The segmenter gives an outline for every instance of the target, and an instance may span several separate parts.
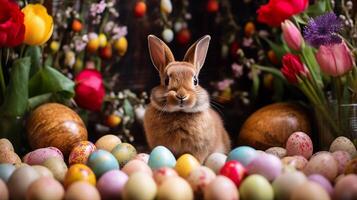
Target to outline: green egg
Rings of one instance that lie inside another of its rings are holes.
[[[111,152],[117,160],[119,163],[121,168],[122,167],[137,155],[137,151],[136,150],[131,144],[127,143],[121,143],[116,146],[115,146]]]
[[[274,198],[274,194],[272,186],[270,184],[267,179],[260,175],[255,174],[255,175],[248,176],[246,179],[244,179],[239,189],[240,197],[241,200],[273,200]]]

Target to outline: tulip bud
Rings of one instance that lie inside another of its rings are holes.
[[[334,76],[334,77],[342,75],[349,71],[353,68],[354,63],[353,58],[351,52],[344,42],[342,42],[342,43],[330,45],[322,45],[320,46],[316,55],[317,62],[319,63],[321,71],[328,75]]]
[[[120,56],[124,56],[126,52],[128,47],[128,43],[127,39],[123,36],[114,43],[114,47],[118,52]]]
[[[283,37],[289,48],[294,50],[296,51],[300,51],[302,46],[303,40],[300,30],[289,20],[285,20],[281,25],[281,26],[283,33]]]
[[[289,54],[285,54],[282,59],[283,68],[281,70],[282,73],[289,82],[294,84],[298,83],[298,81],[297,77],[308,77],[309,72],[308,72],[306,68],[303,64],[299,57],[293,54],[287,53]]]
[[[172,5],[171,0],[161,0],[160,5],[161,10],[163,13],[170,14],[172,11]]]

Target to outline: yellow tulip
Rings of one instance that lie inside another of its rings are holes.
[[[25,36],[24,43],[30,45],[41,45],[48,41],[48,40],[51,36],[53,31],[53,21],[52,16],[48,15],[47,10],[43,5],[39,4],[29,4],[23,8],[22,11],[23,12],[25,16],[24,20],[25,28]]]

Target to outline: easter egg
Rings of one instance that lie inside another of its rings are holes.
[[[11,199],[17,200],[21,200],[26,198],[26,192],[29,187],[31,183],[38,179],[40,176],[37,172],[36,170],[29,166],[24,166],[15,170],[9,179],[7,183],[8,188]]]
[[[128,46],[128,42],[125,36],[120,37],[116,42],[115,41],[114,48],[119,52],[117,53],[121,56],[124,56],[127,50]]]
[[[184,178],[185,178],[189,175],[191,171],[200,166],[200,164],[198,160],[193,156],[190,154],[183,154],[183,155],[179,157],[176,163],[175,168],[175,169],[180,176]]]
[[[39,165],[43,163],[46,160],[51,157],[56,157],[63,160],[63,155],[61,151],[58,148],[54,147],[46,147],[48,148],[43,148],[37,149],[31,152],[24,156],[23,161],[28,164],[31,165]]]
[[[53,174],[52,173],[48,168],[41,165],[33,165],[32,168],[35,169],[40,176],[41,177],[45,177],[54,178]]]
[[[69,156],[69,163],[70,165],[75,164],[86,164],[88,159],[89,155],[96,150],[96,146],[92,143],[88,141],[82,141],[77,143],[76,143],[71,151],[70,155]]]
[[[48,168],[52,173],[55,179],[61,182],[63,182],[68,169],[67,166],[63,160],[64,159],[61,159],[56,157],[52,157],[50,158],[49,158],[42,163],[42,165]]]
[[[159,185],[165,181],[166,180],[170,178],[178,176],[177,172],[173,169],[168,167],[160,167],[162,168],[155,169],[153,173],[153,177],[156,183]]]
[[[218,174],[222,166],[225,164],[227,157],[226,155],[221,153],[215,152],[208,156],[204,164],[206,166],[213,170],[216,174]]]
[[[357,158],[350,160],[347,164],[344,171],[345,174],[353,174],[351,173],[357,174]]]
[[[284,173],[280,175],[273,181],[272,185],[274,192],[275,199],[280,200],[282,200],[289,199],[293,190],[298,186],[303,183],[307,180],[306,176],[301,172],[297,171],[293,172]]]
[[[331,143],[329,152],[334,152],[340,150],[348,152],[352,157],[356,154],[356,148],[352,142],[351,140],[346,137],[342,136],[339,136]]]
[[[313,152],[313,145],[311,140],[309,136],[303,132],[295,132],[291,135],[290,135],[286,143],[286,148],[288,157],[289,156],[300,155],[306,157],[304,158],[309,159],[311,156]]]
[[[122,196],[124,200],[138,199],[143,200],[152,200],[155,198],[157,191],[157,187],[153,178],[146,173],[140,172],[136,172],[130,176],[127,182],[124,187],[123,194]]]
[[[334,157],[338,164],[338,174],[339,174],[343,173],[348,163],[351,159],[351,155],[348,152],[339,150],[332,153],[333,158]]]
[[[286,156],[287,154],[287,152],[285,148],[279,147],[272,147],[270,148],[265,151],[266,153],[274,155],[280,158],[282,158]]]
[[[269,200],[273,200],[274,198],[273,188],[265,177],[255,174],[257,175],[251,175],[244,179],[240,187],[239,188],[239,193],[242,200],[262,200],[260,199]]]
[[[137,151],[136,150],[131,144],[127,143],[121,143],[114,147],[114,148],[111,152],[115,157],[118,161],[121,167],[123,167],[123,166],[137,155]]]
[[[161,12],[168,14],[170,14],[172,11],[172,5],[171,0],[161,0],[160,4],[160,8]]]
[[[331,154],[332,153],[327,152],[323,152],[313,156],[309,161],[305,167],[303,171],[308,176],[314,174],[320,174],[327,178],[331,183],[338,174],[338,164],[337,162]]]
[[[357,175],[355,174],[349,174],[342,178],[337,182],[335,186],[334,199],[353,200],[357,199]]]
[[[327,193],[331,196],[333,193],[333,188],[329,180],[327,180],[324,176],[317,174],[313,174],[308,176],[308,180],[314,182],[318,184],[323,188],[324,188]]]
[[[0,179],[4,181],[6,183],[12,174],[15,170],[16,169],[14,165],[13,164],[5,163],[4,164],[0,164]]]
[[[117,159],[110,153],[104,150],[100,150],[100,149],[94,152],[89,156],[87,164],[92,170],[95,174],[96,177],[98,178],[106,172],[110,170],[112,170],[119,169],[119,165]]]
[[[247,166],[247,170],[249,174],[259,174],[265,177],[267,180],[272,181],[281,174],[282,168],[282,164],[279,158],[273,155],[264,153],[259,155]]]
[[[162,33],[162,38],[163,38],[165,42],[169,43],[173,40],[174,36],[174,34],[172,30],[168,28],[166,28]]]
[[[88,51],[88,52],[92,53],[96,52],[99,47],[99,41],[98,37],[90,39],[89,40],[87,44],[86,48]]]
[[[6,184],[1,178],[0,180],[0,199],[4,200],[8,200],[9,198],[9,194]]]
[[[121,141],[119,137],[115,135],[108,134],[103,136],[96,141],[95,145],[97,149],[102,149],[107,151],[110,152],[112,151],[114,147],[115,147],[122,142]]]
[[[14,151],[14,149],[12,143],[6,138],[1,138],[0,141],[0,151]]]
[[[215,179],[216,175],[210,168],[204,166],[200,166],[195,169],[191,171],[191,172],[187,178],[187,180],[194,192],[198,192],[201,193],[210,182]]]
[[[135,160],[135,159],[130,161],[126,164],[124,166],[121,170],[129,176],[134,173],[140,171],[146,173],[151,176],[153,175],[151,168],[144,162],[139,160]]]
[[[228,154],[227,161],[235,160],[239,162],[244,166],[247,166],[257,155],[256,151],[254,148],[247,146],[241,146],[234,149]]]
[[[147,165],[149,160],[150,155],[146,153],[140,153],[136,155],[133,159],[139,160],[145,162]]]
[[[140,1],[136,2],[136,3],[134,7],[134,15],[137,17],[143,17],[146,13],[146,9],[147,9],[146,5],[144,1]]]
[[[239,196],[238,191],[235,184],[228,178],[224,176],[220,175],[219,175],[209,183],[204,189],[204,199],[207,200],[214,200],[218,199],[223,200],[234,200],[232,199],[238,200]]]
[[[50,177],[42,177],[32,182],[28,189],[26,193],[26,199],[31,200],[58,200],[62,200],[64,196],[65,192],[61,184],[56,180]]]
[[[308,162],[308,161],[305,157],[301,156],[288,156],[283,158],[282,157],[281,161],[284,165],[291,166],[298,170],[303,170]]]
[[[105,34],[101,33],[98,35],[99,43],[99,47],[105,47],[107,44],[107,38]]]
[[[21,159],[20,158],[15,152],[11,151],[0,151],[0,164],[4,163],[17,164],[21,163]]]
[[[85,181],[79,181],[70,185],[66,191],[64,199],[67,200],[100,200],[101,198],[99,193],[95,186]]]
[[[96,182],[96,178],[92,170],[87,166],[83,164],[73,164],[68,170],[64,179],[64,185],[66,188],[72,184],[73,183],[79,181],[85,181],[95,186]]]
[[[310,181],[306,181],[298,186],[294,189],[290,198],[290,200],[301,200],[305,199],[312,200],[330,200],[330,198],[327,192],[318,184],[314,182]]]
[[[177,32],[177,34],[176,39],[178,43],[183,45],[188,43],[191,39],[191,33],[189,29],[187,28],[182,28],[181,30]]]
[[[103,174],[98,181],[96,186],[103,200],[104,199],[120,199],[124,186],[128,179],[128,176],[123,172],[119,170],[112,170]]]
[[[243,165],[238,162],[233,160],[234,161],[229,161],[224,164],[220,171],[220,175],[223,175],[229,178],[238,186],[239,186],[242,180],[246,174],[247,172]]]
[[[156,146],[151,152],[149,157],[148,164],[152,169],[157,169],[163,167],[169,167],[173,168],[175,166],[176,162],[176,160],[174,156],[170,150],[163,146]]]
[[[193,192],[190,186],[183,178],[179,177],[172,177],[161,184],[158,189],[157,195],[157,199],[160,200],[164,200],[168,199],[173,200],[193,200]]]

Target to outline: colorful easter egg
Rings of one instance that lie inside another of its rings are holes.
[[[4,200],[8,200],[9,198],[9,194],[8,189],[5,182],[1,179],[0,180],[0,199]]]
[[[69,163],[70,165],[75,164],[86,164],[88,159],[89,155],[96,150],[96,148],[94,144],[88,141],[82,141],[75,144],[69,156]]]
[[[267,180],[272,181],[281,174],[282,170],[282,164],[279,158],[273,155],[264,153],[259,155],[247,166],[247,169],[249,174],[259,174],[265,177]]]
[[[96,182],[96,178],[93,172],[88,166],[81,164],[73,164],[68,170],[65,177],[64,181],[64,185],[66,188],[72,184],[73,183],[79,181],[85,181],[95,186]]]
[[[170,199],[173,200],[193,200],[193,192],[190,186],[183,178],[179,177],[172,177],[161,184],[158,189],[157,195],[157,199],[160,200]]]
[[[238,191],[235,184],[228,178],[225,176],[219,175],[209,183],[204,189],[204,199],[207,200],[214,200],[218,199],[223,200],[234,200],[232,199],[238,200],[239,196]]]
[[[107,151],[110,152],[112,151],[114,147],[115,147],[122,142],[121,141],[119,137],[115,135],[108,134],[103,136],[96,141],[95,145],[97,149],[102,149]]]
[[[26,199],[26,193],[31,183],[40,178],[40,176],[35,169],[34,169],[30,166],[22,166],[24,167],[17,168],[12,174],[9,179],[7,183],[8,188],[11,199],[18,200],[22,199]]]
[[[101,177],[105,172],[112,170],[119,169],[119,164],[116,158],[110,153],[104,150],[99,149],[94,152],[89,156],[87,164],[92,170],[95,174],[97,178]]]
[[[303,156],[308,159],[310,158],[313,152],[313,146],[312,142],[310,138],[306,133],[302,132],[295,132],[291,135],[290,135],[286,143],[286,148],[288,157],[289,156],[299,155]]]
[[[146,163],[147,165],[149,160],[150,155],[146,153],[140,153],[136,155],[133,159],[141,160],[142,161]]]
[[[12,174],[15,170],[16,168],[13,164],[5,163],[4,164],[0,164],[0,179],[1,179],[6,183]]]
[[[306,176],[301,172],[297,171],[292,172],[284,173],[280,175],[273,181],[272,185],[274,192],[274,198],[278,200],[284,200],[289,199],[293,190],[298,186],[303,183],[307,180]]]
[[[42,163],[42,165],[48,168],[52,173],[55,179],[61,182],[65,181],[64,180],[64,178],[68,170],[66,163],[61,159],[56,157],[52,157],[50,158],[49,158]]]
[[[112,170],[103,174],[98,181],[96,186],[103,200],[104,199],[120,199],[124,186],[126,183],[128,179],[128,175],[123,172],[119,170]]]
[[[43,163],[46,160],[51,157],[56,157],[62,159],[63,159],[63,155],[61,151],[58,148],[54,147],[46,147],[48,148],[43,148],[37,149],[25,155],[23,161],[28,164],[31,165],[39,165]]]
[[[199,166],[191,172],[187,178],[187,180],[194,192],[198,193],[202,193],[205,188],[211,181],[215,179],[216,175],[210,168],[203,166]]]
[[[334,195],[335,199],[353,200],[357,199],[357,175],[355,174],[349,174],[342,178],[337,182],[335,186],[335,190]]]
[[[309,180],[318,184],[323,188],[325,189],[327,193],[331,196],[333,193],[333,187],[329,180],[328,180],[323,176],[319,174],[313,174],[308,176],[308,180]]]
[[[123,166],[137,155],[137,151],[136,150],[131,144],[127,143],[121,143],[114,147],[114,148],[111,152],[115,157],[118,161],[121,167],[123,167]]]
[[[123,194],[122,196],[124,200],[138,199],[143,200],[152,200],[155,198],[157,191],[157,187],[153,178],[146,173],[140,172],[136,172],[130,176],[127,182],[124,187]]]
[[[345,151],[339,150],[332,153],[333,158],[334,157],[338,164],[338,174],[342,174],[344,171],[348,163],[351,159],[351,155],[347,152]]]
[[[185,178],[189,175],[191,171],[200,166],[200,164],[198,160],[193,156],[190,154],[183,154],[183,155],[179,157],[176,163],[175,168],[175,169],[180,176],[184,178]]]
[[[355,159],[350,160],[347,164],[344,171],[344,174],[357,174],[357,158],[353,158]]]
[[[14,149],[12,143],[6,138],[1,138],[0,141],[0,151],[14,151]]]
[[[290,197],[290,200],[301,200],[305,199],[314,200],[330,200],[330,198],[327,192],[318,184],[314,182],[310,181],[305,181],[304,183],[296,187],[293,191]]]
[[[100,200],[101,198],[99,193],[95,186],[85,181],[79,181],[70,185],[66,191],[64,199],[67,200]]]
[[[126,164],[124,166],[121,170],[129,176],[134,173],[140,171],[146,173],[151,176],[153,175],[151,168],[144,162],[139,160],[135,160],[135,159],[130,161]]]
[[[274,194],[273,189],[268,180],[264,177],[260,175],[254,174],[256,175],[251,175],[244,179],[240,187],[239,188],[239,192],[241,199],[246,200],[262,200],[260,199],[269,200],[273,200],[274,198]]]
[[[148,162],[149,166],[153,169],[157,169],[163,167],[169,167],[173,168],[175,166],[176,162],[176,160],[174,156],[170,150],[163,146],[157,146],[151,151],[150,156]]]
[[[331,154],[332,153],[326,152],[322,152],[312,156],[312,157],[307,164],[304,169],[304,173],[308,176],[312,174],[320,174],[327,178],[331,183],[338,174],[338,164],[337,162]]]
[[[279,147],[272,147],[264,151],[266,152],[266,153],[274,155],[280,158],[282,158],[286,156],[287,154],[287,152],[285,148]]]
[[[46,200],[44,199],[53,200],[62,200],[64,196],[65,192],[62,185],[56,180],[54,178],[48,177],[41,177],[33,182],[29,187],[26,193],[26,199],[31,200]]]
[[[225,165],[221,168],[220,173],[220,175],[223,175],[229,178],[238,186],[240,185],[240,184],[247,172],[243,165],[241,164],[237,161],[233,160],[234,161],[229,161],[225,163]]]
[[[331,143],[330,148],[330,152],[334,152],[340,150],[348,152],[352,157],[357,153],[356,148],[352,142],[351,140],[346,137],[342,136],[341,136],[339,137],[338,137]]]
[[[159,185],[165,181],[166,180],[170,178],[178,176],[177,172],[173,169],[168,167],[163,167],[156,169],[153,173],[153,177],[156,183]]]
[[[225,163],[227,159],[227,157],[226,155],[221,153],[215,152],[208,156],[204,164],[206,166],[213,170],[216,174],[218,174],[221,168]]]
[[[234,149],[228,154],[227,161],[235,160],[239,162],[244,166],[247,166],[257,155],[256,151],[254,148],[247,146],[241,146]]]
[[[284,165],[293,167],[298,170],[303,170],[306,165],[308,162],[308,161],[305,157],[301,156],[289,156],[282,158],[281,161]]]

